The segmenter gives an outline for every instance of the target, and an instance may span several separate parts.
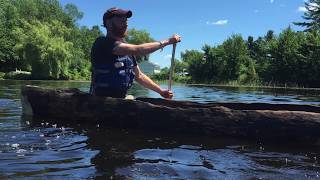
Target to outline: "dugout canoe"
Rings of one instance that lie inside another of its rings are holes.
[[[130,100],[106,97],[101,97],[93,96],[78,89],[53,89],[34,86],[23,86],[22,93],[23,114],[26,116],[31,116],[35,119],[46,119],[46,121],[52,120],[63,123],[68,122],[73,122],[80,124],[94,123],[103,126],[109,126],[125,128],[136,128],[155,131],[179,132],[193,134],[199,134],[213,136],[230,136],[252,138],[259,140],[272,140],[299,141],[316,143],[320,143],[320,107],[315,105],[270,104],[258,103],[209,103],[205,104],[187,101],[180,101],[152,98],[138,98],[134,100]]]

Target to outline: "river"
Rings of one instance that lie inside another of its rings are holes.
[[[158,132],[145,132],[141,130],[132,130],[104,128],[98,126],[90,127],[76,126],[78,127],[59,126],[45,122],[35,125],[23,119],[20,95],[20,87],[27,84],[48,87],[74,87],[79,88],[83,91],[88,91],[89,82],[39,81],[0,81],[0,179],[120,179],[320,179],[320,147],[313,147],[298,145],[284,145],[278,144],[274,145],[231,138],[220,139],[203,136],[194,136],[186,134],[173,134]],[[173,88],[175,100],[187,100],[204,103],[211,102],[254,102],[275,103],[308,104],[320,105],[320,98],[319,91],[253,88],[199,87],[175,84]],[[128,92],[136,97],[161,97],[155,93],[136,85]]]

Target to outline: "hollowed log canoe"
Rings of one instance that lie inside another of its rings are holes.
[[[24,86],[22,89],[22,94],[23,114],[38,119],[54,120],[63,123],[70,122],[74,122],[78,124],[98,124],[101,126],[108,126],[124,128],[136,128],[151,131],[175,132],[213,136],[223,136],[240,137],[259,140],[284,141],[296,141],[312,143],[319,143],[320,137],[320,107],[315,105],[274,104],[260,103],[209,103],[205,104],[201,103],[186,101],[179,101],[155,98],[138,98],[134,100],[130,100],[107,97],[100,97],[91,95],[78,89],[53,89],[34,86]]]

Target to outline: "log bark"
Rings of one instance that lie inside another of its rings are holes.
[[[135,100],[129,100],[106,97],[100,97],[94,96],[76,89],[50,89],[31,86],[22,87],[23,107],[24,114],[31,114],[36,119],[43,118],[60,122],[90,123],[95,123],[101,125],[125,128],[137,128],[151,130],[190,133],[214,136],[227,136],[242,137],[259,140],[284,141],[299,141],[311,143],[317,143],[320,139],[320,107],[312,105],[269,104],[257,103],[248,104],[246,103],[213,103],[203,104],[194,102],[147,98],[138,98]]]

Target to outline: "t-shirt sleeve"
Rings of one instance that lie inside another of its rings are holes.
[[[133,62],[133,65],[136,66],[137,66],[136,56],[132,55],[130,56]],[[121,43],[123,43],[119,41],[117,41],[114,43],[114,47],[120,44]],[[125,40],[124,42],[127,43]]]
[[[133,65],[136,66],[137,66],[137,64],[136,57],[133,55],[130,56],[133,62]],[[116,40],[113,44],[112,50],[115,46],[116,46],[122,43],[123,42],[117,41]]]
[[[112,51],[115,45],[115,41],[108,39],[107,39],[104,37],[98,37],[94,43],[91,50],[91,59],[92,63],[97,63],[105,61],[105,59],[112,59],[110,58],[112,55]]]

